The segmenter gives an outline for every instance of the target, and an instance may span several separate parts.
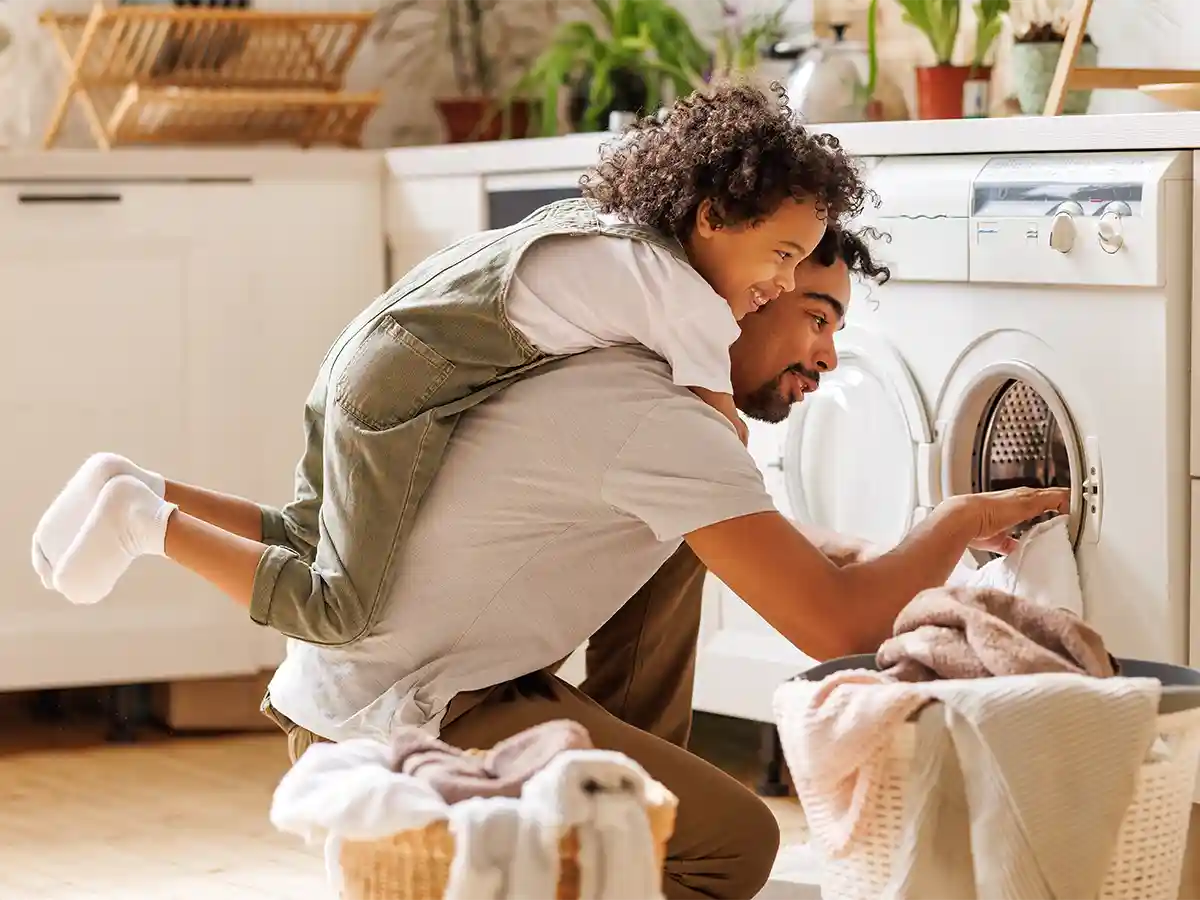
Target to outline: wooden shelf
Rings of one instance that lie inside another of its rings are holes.
[[[363,127],[381,99],[377,93],[351,94],[316,91],[255,90],[244,89],[149,88],[131,84],[123,93],[106,125],[106,133],[112,146],[136,144],[192,144],[285,142],[307,147],[319,144],[332,144],[348,147],[360,147]]]
[[[112,7],[98,2],[88,14],[45,12],[38,19],[51,34],[67,78],[43,140],[46,148],[55,144],[71,101],[78,98],[96,144],[105,149],[119,143],[237,143],[275,140],[356,145],[366,120],[380,101],[379,93],[341,94],[346,72],[360,47],[373,18],[371,13],[275,13],[259,11],[131,6]]]

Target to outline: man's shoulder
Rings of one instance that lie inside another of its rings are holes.
[[[699,407],[708,408],[688,389],[675,384],[669,364],[659,356],[643,346],[630,344],[591,350],[546,364],[528,380],[535,384],[541,377],[541,389],[564,392],[561,396],[564,402],[586,397],[589,403],[629,407],[653,406],[665,401],[680,400],[689,406],[693,400]],[[594,405],[592,412],[600,412],[602,407]]]

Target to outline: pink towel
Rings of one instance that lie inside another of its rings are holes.
[[[944,587],[923,591],[902,610],[894,623],[894,636],[880,647],[876,661],[878,668],[899,681],[925,681],[941,678],[966,678],[1060,672],[1110,677],[1117,673],[1117,665],[1105,648],[1101,635],[1069,610],[1041,606],[1000,590],[974,587]]]
[[[844,855],[861,832],[862,810],[878,785],[896,729],[925,704],[937,698],[940,681],[1042,673],[1065,673],[1106,677],[1115,675],[1114,664],[1097,633],[1071,612],[1041,606],[993,589],[956,587],[928,590],[917,596],[896,618],[895,635],[881,646],[876,664],[885,671],[847,670],[836,672],[816,684],[796,683],[799,690],[781,691],[776,697],[776,718],[784,745],[792,749],[789,767],[813,834],[832,857]]]

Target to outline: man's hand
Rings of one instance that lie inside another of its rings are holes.
[[[1008,490],[958,496],[949,499],[943,504],[951,507],[968,523],[974,535],[969,546],[979,549],[1002,554],[1011,553],[1018,543],[1007,533],[1016,526],[1048,512],[1063,514],[1069,512],[1070,490],[1065,488],[1053,488],[1039,489],[1023,487]]]

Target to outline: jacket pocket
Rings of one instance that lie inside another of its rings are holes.
[[[397,322],[391,314],[384,314],[355,350],[337,379],[336,403],[363,427],[375,431],[386,430],[415,417],[450,376],[456,366]]]

